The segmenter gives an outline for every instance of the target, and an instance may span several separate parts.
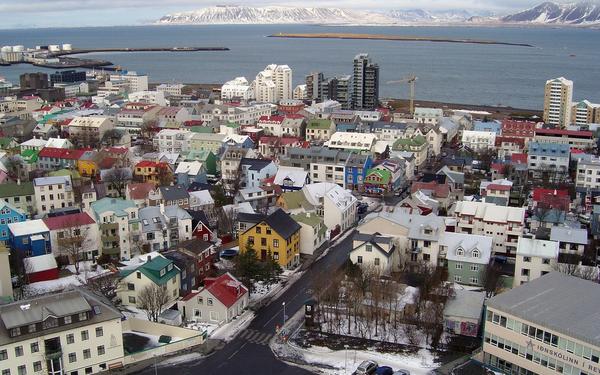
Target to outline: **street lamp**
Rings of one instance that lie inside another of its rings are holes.
[[[347,373],[347,361],[348,351],[349,345],[345,344],[347,345],[344,345],[345,351],[345,363],[344,372]]]
[[[285,302],[286,301],[282,302],[283,310],[283,325],[285,325],[286,319],[286,312],[285,308],[286,304]]]

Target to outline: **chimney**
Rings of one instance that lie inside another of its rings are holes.
[[[161,214],[164,214],[165,210],[165,208],[164,203],[160,203],[159,208]]]
[[[151,255],[147,255],[147,260],[149,263],[152,259]]]

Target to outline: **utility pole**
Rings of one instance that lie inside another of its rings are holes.
[[[282,302],[283,310],[283,325],[285,325],[286,319],[286,312],[285,308],[286,304],[285,302],[286,301]],[[283,329],[283,326],[282,327]]]

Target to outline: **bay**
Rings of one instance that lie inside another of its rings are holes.
[[[323,71],[326,75],[351,74],[352,60],[357,53],[367,52],[381,68],[380,97],[408,97],[408,86],[385,83],[412,74],[417,74],[416,97],[421,100],[488,105],[503,105],[523,108],[538,109],[543,106],[543,86],[547,79],[563,76],[574,81],[574,100],[586,99],[600,103],[600,30],[575,28],[491,27],[394,27],[279,25],[154,25],[139,26],[0,30],[0,45],[23,45],[27,46],[69,43],[75,48],[124,47],[223,46],[231,49],[225,52],[188,52],[108,53],[81,55],[106,59],[126,69],[147,73],[151,82],[221,83],[240,75],[251,79],[269,63],[288,64],[293,70],[294,84],[302,83],[305,75],[312,71]],[[361,40],[291,39],[266,37],[279,32],[288,33],[333,32],[386,34],[431,37],[485,39],[507,42],[532,44],[533,48],[499,45]],[[47,70],[22,64],[0,68],[0,74],[14,83],[18,83],[18,76],[25,72]]]

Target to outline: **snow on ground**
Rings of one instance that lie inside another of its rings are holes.
[[[106,270],[100,266],[93,265],[92,262],[87,261],[85,262],[80,262],[79,270],[81,274],[77,275],[75,273],[75,268],[73,265],[69,265],[65,268],[73,274],[54,280],[43,281],[29,284],[25,287],[25,295],[33,296],[62,290],[71,285],[78,286],[84,284],[87,279],[101,275],[110,271]]]
[[[148,317],[145,311],[136,307],[137,306],[124,306],[122,313],[128,318],[135,318],[143,320],[148,320]]]
[[[234,320],[212,331],[212,334],[208,335],[212,338],[226,341],[230,341],[240,332],[248,326],[255,317],[255,313],[250,310],[246,310],[243,314],[239,316]]]
[[[172,366],[193,361],[196,361],[201,359],[205,357],[201,354],[196,352],[191,352],[193,353],[189,353],[178,356],[168,358],[165,360],[158,363],[158,367]]]
[[[203,322],[191,322],[186,324],[185,323],[185,328],[196,330],[202,332],[206,331],[208,336],[212,336],[210,335],[220,326],[217,324],[215,324]]]
[[[376,362],[381,366],[388,366],[394,369],[394,371],[401,369],[409,370],[412,375],[425,375],[430,373],[430,371],[438,367],[433,354],[427,350],[423,349],[419,351],[416,355],[381,353],[369,351],[361,351],[347,350],[336,351],[322,347],[314,346],[308,349],[301,349],[300,351],[306,361],[316,365],[326,365],[334,367],[336,369],[320,369],[324,374],[348,374],[353,372],[363,360],[372,360]]]
[[[254,287],[250,296],[250,303],[255,303],[265,298],[272,293],[277,289],[282,287],[281,283],[275,283],[266,285],[263,281],[259,281],[254,283]]]

